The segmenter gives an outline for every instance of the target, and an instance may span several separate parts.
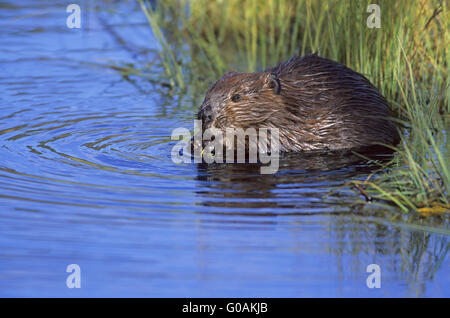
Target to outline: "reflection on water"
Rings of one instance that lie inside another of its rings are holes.
[[[334,186],[340,186],[348,180],[361,176],[365,176],[379,168],[381,163],[391,158],[391,154],[372,154],[371,160],[362,159],[368,155],[351,152],[335,152],[332,153],[281,154],[279,168],[276,174],[260,174],[262,164],[198,164],[198,180],[211,182],[210,188],[207,192],[200,191],[196,192],[208,198],[200,204],[208,205],[206,206],[263,209],[270,214],[298,213],[300,208],[308,211],[306,213],[318,212],[322,207],[324,211],[329,211],[331,204],[324,199],[327,189]],[[214,198],[220,198],[214,202]]]
[[[185,96],[174,96],[147,79],[124,77],[110,66],[147,65],[159,73],[158,65],[153,65],[155,44],[138,6],[107,2],[79,4],[89,10],[87,29],[70,30],[65,27],[65,6],[43,1],[37,5],[32,2],[0,4],[0,61],[2,68],[0,81],[0,296],[285,296],[449,296],[448,216],[422,217],[414,213],[405,214],[380,202],[367,203],[360,194],[343,185],[351,179],[364,179],[376,171],[389,155],[372,155],[370,162],[354,154],[327,154],[283,155],[277,174],[261,176],[258,164],[175,164],[170,160],[172,128],[192,126],[196,104]],[[77,290],[66,288],[66,266],[73,263],[81,265],[82,288]],[[382,289],[366,288],[366,266],[379,263],[382,271]]]

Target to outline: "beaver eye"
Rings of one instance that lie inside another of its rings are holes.
[[[232,96],[231,99],[233,102],[238,102],[241,98],[242,97],[238,94],[236,94]]]

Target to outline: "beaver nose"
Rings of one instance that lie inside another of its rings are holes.
[[[202,120],[204,126],[208,126],[206,125],[212,122],[212,109],[210,105],[205,105],[207,106],[201,107],[201,108],[198,115],[198,119]]]

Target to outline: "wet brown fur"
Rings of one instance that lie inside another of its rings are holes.
[[[294,57],[264,72],[246,73],[229,72],[210,87],[198,114],[198,118],[203,120],[203,129],[215,127],[225,131],[226,128],[262,128],[277,127],[280,133],[280,151],[293,152],[315,150],[334,150],[364,147],[380,144],[396,145],[399,141],[399,135],[395,123],[389,119],[392,115],[386,100],[364,76],[336,62],[313,54],[302,57]]]

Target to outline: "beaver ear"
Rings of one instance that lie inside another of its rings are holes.
[[[275,94],[279,95],[281,91],[281,85],[279,79],[276,74],[272,73],[270,73],[267,78],[267,81],[268,87],[272,89]]]

